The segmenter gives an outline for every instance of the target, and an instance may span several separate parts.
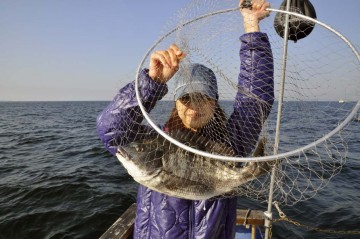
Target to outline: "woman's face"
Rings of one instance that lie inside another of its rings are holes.
[[[176,101],[176,108],[179,116],[183,123],[185,127],[195,131],[200,128],[206,125],[211,119],[214,116],[216,101],[202,94],[198,93],[191,93],[193,94],[188,94],[182,97]]]

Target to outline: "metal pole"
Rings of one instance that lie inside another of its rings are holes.
[[[278,107],[275,138],[274,151],[274,155],[278,154],[278,150],[280,138],[280,130],[281,118],[283,102],[284,91],[285,79],[286,68],[287,52],[288,45],[289,25],[289,14],[286,14],[285,18],[284,35],[283,49],[282,70],[279,97],[278,103]],[[265,239],[269,239],[269,235],[272,217],[272,204],[274,189],[275,178],[276,172],[277,163],[276,162],[272,169],[269,193],[268,208],[265,213]],[[290,0],[287,0],[286,11],[290,11]]]

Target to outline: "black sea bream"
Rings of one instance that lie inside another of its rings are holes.
[[[248,163],[244,166],[234,166],[239,163],[226,162],[209,158],[192,153],[181,148],[171,143],[160,135],[153,138],[140,140],[129,144],[125,146],[119,146],[116,155],[128,172],[137,182],[154,190],[171,196],[195,200],[199,200],[206,199],[228,193],[232,191],[237,187],[258,177],[269,169],[269,163],[260,163],[252,162]],[[170,136],[189,146],[204,151],[220,155],[234,156],[235,154],[231,147],[224,144],[214,142],[208,140],[204,137],[187,131],[178,131]],[[264,144],[262,139],[252,156],[260,156],[264,155]]]

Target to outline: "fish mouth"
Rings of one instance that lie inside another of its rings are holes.
[[[123,157],[127,159],[131,159],[131,157],[125,149],[121,147],[118,147],[117,149],[117,153],[121,155]]]

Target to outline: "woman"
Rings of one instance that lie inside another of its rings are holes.
[[[266,34],[259,32],[259,21],[268,16],[269,12],[264,10],[271,5],[263,0],[252,0],[252,8],[240,8],[244,21],[245,34],[240,37],[241,44],[240,53],[241,64],[238,85],[255,97],[238,92],[234,104],[234,110],[228,120],[218,104],[218,95],[215,75],[210,69],[200,64],[193,64],[186,68],[186,74],[196,86],[189,87],[186,81],[178,81],[175,92],[175,107],[169,119],[164,127],[165,132],[179,128],[194,131],[212,139],[230,144],[238,156],[246,156],[252,151],[258,139],[263,122],[269,114],[273,101],[273,60],[269,42]],[[172,197],[152,190],[140,184],[137,197],[137,210],[134,234],[134,238],[234,238],[236,218],[236,197],[196,201]],[[122,88],[109,105],[99,116],[97,120],[97,132],[108,150],[115,155],[118,145],[125,145],[138,139],[141,132],[149,132],[149,126],[141,125],[143,118],[135,96],[134,81]],[[151,56],[149,69],[142,70],[140,77],[141,91],[146,109],[150,112],[157,101],[161,99],[167,92],[166,84],[178,71],[180,62],[187,55],[175,45],[171,45],[167,50],[154,52]],[[215,125],[219,128],[216,134],[208,129]]]

